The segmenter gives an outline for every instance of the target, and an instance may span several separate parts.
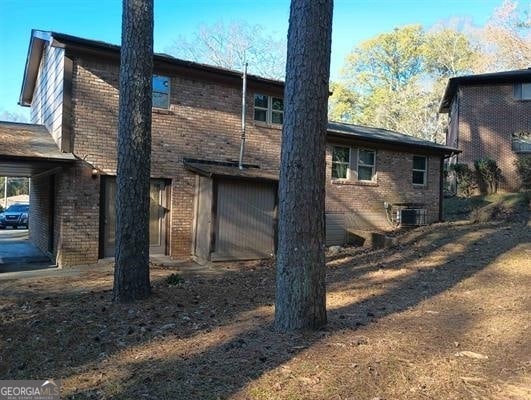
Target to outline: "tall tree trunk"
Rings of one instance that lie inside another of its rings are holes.
[[[279,225],[275,322],[277,330],[282,331],[318,328],[326,323],[326,304],[324,238],[325,176],[325,150],[327,121],[333,0],[292,0],[290,14],[286,74],[284,123],[283,127],[279,192]]]
[[[115,301],[124,302],[145,298],[150,295],[149,264],[149,201],[151,138],[152,87],[153,53],[153,0],[124,0],[123,4],[120,79],[119,119],[117,152],[118,156],[116,209],[116,243],[114,287],[113,296]]]

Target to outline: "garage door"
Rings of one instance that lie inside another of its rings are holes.
[[[269,183],[229,180],[218,180],[217,185],[217,199],[214,250],[211,256],[211,260],[238,260],[263,258],[272,256],[275,251],[276,197],[277,185]]]

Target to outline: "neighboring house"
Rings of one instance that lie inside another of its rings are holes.
[[[500,188],[509,191],[519,190],[521,182],[514,166],[518,157],[531,153],[531,69],[510,71],[466,76],[451,78],[448,83],[440,107],[440,113],[449,113],[449,127],[446,140],[446,145],[460,149],[462,153],[452,158],[451,162],[467,163],[473,168],[474,161],[488,157],[496,161],[502,172]]]
[[[238,72],[180,60],[166,55],[154,55],[150,235],[152,254],[166,254],[175,259],[222,260],[247,259],[269,256],[275,252],[277,213],[277,188],[283,115],[283,83],[248,75],[246,120],[247,134],[243,170],[237,167],[240,145],[242,75]],[[19,142],[7,152],[0,149],[0,173],[6,168],[31,178],[31,199],[30,234],[32,241],[53,256],[61,266],[91,263],[114,254],[116,149],[118,118],[119,46],[51,32],[33,31],[30,44],[19,104],[31,107],[32,122],[40,125],[0,124],[0,134]],[[442,215],[442,161],[456,149],[385,130],[334,123],[330,123],[328,131],[326,186],[327,244],[343,244],[348,238],[348,230],[391,231],[399,225],[431,223],[440,220]],[[31,132],[42,141],[43,151],[34,148]]]

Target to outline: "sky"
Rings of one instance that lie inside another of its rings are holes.
[[[86,38],[120,44],[122,0],[0,0],[0,114],[5,111],[29,116],[28,109],[17,105],[30,37],[31,29],[49,30]],[[357,43],[406,24],[421,24],[427,29],[441,21],[448,21],[457,17],[468,19],[473,25],[483,26],[495,8],[501,5],[502,0],[335,0],[334,7],[331,72],[332,79],[338,76],[346,56]],[[167,52],[176,38],[180,36],[190,37],[199,25],[242,20],[252,25],[260,23],[271,36],[286,37],[289,17],[289,0],[155,0],[154,47],[155,52]]]

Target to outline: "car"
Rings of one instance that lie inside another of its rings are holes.
[[[29,204],[24,204],[19,203],[9,206],[0,216],[0,230],[10,226],[16,229],[20,226],[25,226],[27,229],[29,226]]]

